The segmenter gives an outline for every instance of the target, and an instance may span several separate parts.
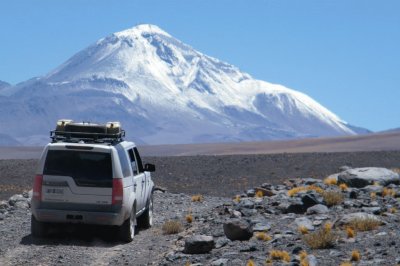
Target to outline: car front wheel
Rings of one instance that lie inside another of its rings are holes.
[[[140,226],[141,227],[146,229],[152,227],[153,225],[153,195],[151,195],[149,201],[148,206],[144,213],[138,218],[138,222]]]

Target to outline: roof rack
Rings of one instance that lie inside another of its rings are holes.
[[[105,124],[98,124],[87,122],[75,123],[71,120],[62,119],[57,122],[56,130],[50,131],[50,138],[52,139],[52,143],[60,142],[77,143],[104,143],[113,145],[123,141],[125,136],[125,130],[121,129],[121,124],[118,122],[109,122]]]

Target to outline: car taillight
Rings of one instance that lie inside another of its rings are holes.
[[[112,205],[122,204],[123,198],[123,183],[122,179],[120,179],[114,178],[113,181],[112,198]]]
[[[42,189],[43,175],[36,175],[34,180],[33,191],[33,196],[32,194],[33,199],[41,201],[42,195]]]

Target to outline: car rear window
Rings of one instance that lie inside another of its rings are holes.
[[[94,187],[112,187],[112,170],[111,153],[65,150],[49,150],[47,154],[43,174],[46,175],[68,176],[73,178],[77,186]]]

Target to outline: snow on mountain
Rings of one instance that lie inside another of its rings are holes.
[[[10,130],[22,143],[28,143],[32,136],[36,141],[54,127],[55,121],[60,118],[71,118],[77,121],[108,121],[121,120],[128,133],[136,142],[152,144],[210,142],[263,140],[345,135],[357,134],[348,125],[334,114],[303,93],[253,78],[236,67],[203,54],[186,45],[154,25],[140,25],[133,28],[113,34],[100,40],[75,55],[63,64],[43,77],[35,78],[0,91],[0,124],[5,124],[8,128],[0,127],[0,132],[9,134]]]

